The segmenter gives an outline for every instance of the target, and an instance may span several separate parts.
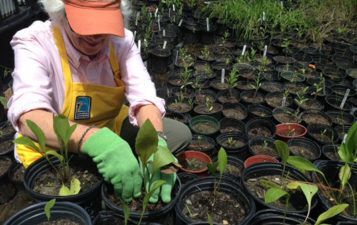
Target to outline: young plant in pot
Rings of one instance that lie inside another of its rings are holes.
[[[86,202],[90,198],[86,198],[91,194],[93,195],[100,188],[101,180],[95,166],[90,163],[83,164],[77,156],[69,154],[69,141],[71,136],[76,128],[76,125],[71,125],[66,117],[62,115],[54,116],[53,125],[60,147],[58,151],[53,150],[46,146],[46,141],[45,136],[40,127],[30,120],[26,121],[27,125],[31,130],[38,140],[38,144],[28,137],[23,136],[19,137],[15,140],[15,144],[22,144],[36,151],[44,157],[29,166],[25,172],[24,181],[25,188],[30,195],[36,199],[41,200],[49,200],[53,198],[63,201],[72,201],[80,203]]]
[[[348,205],[348,208],[340,215],[344,220],[357,222],[357,206],[356,189],[357,185],[355,177],[357,176],[355,163],[357,162],[357,122],[350,129],[339,149],[338,154],[343,162],[331,161],[320,161],[316,163],[317,165],[325,175],[326,179],[318,174],[314,174],[313,178],[315,182],[321,182],[321,178],[324,185],[320,190],[319,196],[324,208],[328,208],[335,207],[342,204]]]
[[[189,224],[195,222],[204,222],[210,224],[216,223],[219,224],[244,224],[255,210],[255,206],[252,200],[243,194],[241,187],[229,178],[227,179],[224,175],[227,167],[227,155],[223,149],[221,149],[218,154],[218,161],[210,166],[210,170],[215,173],[219,170],[219,176],[213,177],[200,178],[187,183],[186,187],[180,196],[180,200],[175,208],[177,219],[176,224]]]
[[[258,74],[254,79],[254,83],[250,85],[252,87],[254,91],[243,91],[240,96],[242,100],[248,103],[259,104],[264,102],[264,96],[260,93],[258,92],[262,84],[262,77],[260,76],[260,72],[258,72]]]
[[[168,102],[167,108],[168,110],[174,113],[181,114],[187,113],[191,111],[193,106],[193,100],[190,98],[188,98],[184,97],[184,90],[180,88],[178,95],[176,98],[169,99],[169,104]]]
[[[136,139],[135,150],[139,158],[143,184],[142,191],[145,193],[138,198],[134,198],[131,202],[126,202],[122,199],[118,197],[112,187],[106,184],[102,186],[102,197],[106,206],[110,209],[125,217],[137,222],[137,225],[144,221],[149,222],[157,222],[166,218],[167,214],[175,204],[181,187],[178,179],[175,186],[176,176],[176,171],[180,166],[177,161],[168,148],[162,147],[158,144],[159,142],[158,135],[150,120],[146,120],[139,130]],[[149,204],[152,200],[152,198],[158,198],[159,190],[167,189],[170,186],[174,191],[171,202],[165,203],[162,201],[156,201],[156,203]],[[158,197],[153,197],[155,195]]]
[[[48,225],[52,224],[75,225],[92,225],[91,219],[87,212],[80,206],[70,202],[56,202],[56,199],[53,199],[47,202],[43,202],[32,205],[20,211],[7,220],[4,225]]]
[[[206,96],[204,104],[200,104],[195,107],[194,108],[194,112],[195,112],[200,115],[211,115],[216,116],[222,111],[223,107],[222,105],[213,101],[212,100],[211,98],[207,97]]]
[[[232,103],[237,103],[239,102],[239,98],[235,91],[235,87],[237,86],[237,82],[239,77],[239,72],[237,68],[238,67],[233,66],[232,70],[230,72],[227,80],[228,90],[219,96],[218,99],[221,103],[227,103],[225,102]]]
[[[188,150],[181,153],[177,157],[181,167],[180,169],[188,173],[204,175],[207,171],[207,165],[211,163],[212,163],[211,157],[205,153],[204,152]]]
[[[279,211],[305,213],[309,214],[311,208],[315,206],[317,202],[316,199],[312,201],[313,193],[315,194],[318,189],[316,185],[308,182],[307,178],[300,172],[297,170],[310,171],[318,171],[318,169],[310,162],[298,156],[290,156],[288,147],[286,143],[279,140],[275,141],[276,149],[278,152],[282,162],[282,164],[260,164],[250,167],[243,172],[243,183],[246,188],[260,204],[273,208]],[[300,198],[305,194],[306,200]],[[308,189],[309,196],[304,192]],[[286,165],[289,164],[293,166],[292,167]]]
[[[204,61],[210,62],[214,61],[214,56],[208,45],[207,45],[200,51],[200,55],[199,53],[198,58]]]
[[[283,123],[275,126],[276,128],[275,135],[280,139],[285,141],[289,141],[288,140],[302,137],[307,133],[307,129],[303,126],[298,123]]]

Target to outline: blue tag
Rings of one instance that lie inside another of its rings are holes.
[[[78,96],[76,97],[75,110],[74,119],[77,120],[86,120],[90,119],[91,103],[91,97],[87,96]]]

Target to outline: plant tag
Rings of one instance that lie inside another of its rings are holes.
[[[138,40],[138,47],[140,53],[141,51],[141,40]]]
[[[173,4],[172,7],[173,11],[175,12],[176,11],[175,4]]]
[[[264,48],[263,57],[266,57],[267,53],[267,45],[265,45]]]
[[[340,105],[340,109],[343,109],[345,103],[350,92],[350,89],[346,89],[346,91],[342,101]]]
[[[140,16],[140,12],[137,12],[136,16],[135,25],[136,27],[138,25],[138,21]]]
[[[280,1],[281,7],[282,8],[284,8],[283,1]]]
[[[161,26],[160,19],[160,15],[158,15],[158,28],[160,32],[161,30]]]
[[[282,107],[285,107],[286,103],[286,96],[284,96],[282,100]]]
[[[209,18],[207,16],[206,20],[206,24],[207,32],[211,31],[210,30]]]
[[[168,15],[170,19],[171,17],[171,8],[169,8]]]
[[[144,46],[146,46],[147,48],[148,44],[148,43],[146,39],[144,39]]]
[[[157,7],[154,14],[155,18],[157,17],[158,9]]]
[[[225,70],[224,67],[221,71],[221,83],[226,83],[224,82],[225,80]]]
[[[166,39],[163,44],[163,49],[166,49],[167,43]]]
[[[178,26],[181,27],[183,20],[182,18],[179,22]]]
[[[134,39],[135,39],[137,31],[135,29],[133,36],[134,34]]]
[[[266,15],[264,11],[263,13],[262,20],[265,21],[266,19]]]
[[[166,31],[167,30],[163,29],[163,37],[167,36],[166,35]]]
[[[176,50],[175,63],[177,64],[179,52],[179,50]]]
[[[243,49],[241,55],[244,56],[246,49],[247,46],[245,45],[244,44]]]

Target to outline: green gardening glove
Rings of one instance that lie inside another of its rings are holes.
[[[112,183],[115,191],[117,195],[127,202],[131,201],[133,196],[138,198],[141,194],[141,190],[142,180],[139,165],[128,143],[108,128],[103,128],[95,133],[83,144],[82,151],[90,156],[97,165],[99,171],[103,176],[106,181]]]
[[[154,174],[152,174],[151,168],[149,165],[149,170],[151,174],[152,178],[151,183],[155,182],[157,180],[164,180],[166,184],[164,184],[152,194],[149,200],[152,204],[158,202],[160,196],[162,201],[165,203],[169,203],[171,200],[171,193],[177,177],[176,173],[172,174],[166,174],[162,173],[159,171]],[[163,138],[159,137],[158,146],[168,148],[167,143]],[[149,188],[149,183],[145,184],[146,190],[150,189]],[[152,155],[149,160],[149,161],[153,159]]]

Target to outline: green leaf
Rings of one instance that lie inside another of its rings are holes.
[[[137,135],[136,139],[135,148],[136,152],[140,158],[143,165],[146,165],[147,161],[151,155],[157,151],[158,145],[158,135],[150,120],[147,119],[144,123],[140,128]]]
[[[345,187],[345,186],[348,182],[351,177],[351,170],[350,166],[346,163],[345,165],[340,168],[339,173],[339,178],[341,182],[342,188],[343,190]]]
[[[347,134],[347,136],[345,142],[340,145],[338,153],[340,157],[344,162],[348,163],[352,163],[356,160],[357,150],[357,122],[355,122],[349,130]]]
[[[45,153],[45,155],[52,155],[59,159],[61,163],[62,162],[64,161],[64,157],[57,152],[53,150],[47,150]]]
[[[72,178],[70,185],[70,188],[69,188],[63,184],[62,185],[59,192],[59,196],[64,196],[75,195],[79,193],[81,189],[81,185],[79,180],[76,178]]]
[[[210,213],[207,213],[207,218],[209,225],[213,225],[213,219]]]
[[[35,135],[38,141],[41,151],[44,152],[46,148],[46,141],[45,136],[41,128],[36,124],[32,121],[30,120],[26,120],[27,125]]]
[[[158,145],[158,149],[154,154],[154,158],[152,164],[152,174],[154,174],[163,167],[176,162],[176,160],[169,149],[165,147],[159,146]]]
[[[316,221],[315,225],[319,225],[324,221],[337,215],[343,212],[349,205],[347,204],[339,204],[330,208],[326,211],[324,213],[320,214]]]
[[[287,143],[284,142],[280,140],[276,140],[274,143],[275,145],[275,149],[276,149],[279,156],[282,160],[283,163],[285,164],[288,158],[290,153],[288,147]]]
[[[210,173],[210,174],[214,176],[216,174],[217,170],[218,162],[215,162],[207,164],[207,167]]]
[[[48,201],[45,205],[44,209],[45,213],[46,216],[48,221],[50,220],[51,214],[51,210],[55,204],[56,203],[56,199],[51,199],[53,200]]]
[[[62,148],[65,148],[66,144],[66,142],[65,144],[67,130],[69,129],[69,123],[68,118],[62,115],[58,115],[53,117],[53,124],[54,130],[56,134],[58,141],[59,141]]]
[[[218,153],[218,166],[221,177],[222,176],[226,168],[228,162],[226,150],[225,152],[224,148],[220,148],[219,152]]]
[[[354,158],[353,157],[350,151],[348,151],[347,145],[344,143],[342,143],[339,147],[338,154],[342,161],[347,162],[352,162],[350,161]]]
[[[71,137],[73,133],[77,127],[77,124],[74,124],[67,129],[64,139],[65,137],[64,142],[66,146],[70,143],[69,142]]]
[[[324,174],[312,163],[310,161],[303,158],[299,156],[289,156],[287,160],[287,163],[291,165],[297,169],[303,171],[316,172],[324,176]]]
[[[153,182],[150,188],[150,191],[145,194],[143,202],[143,210],[144,212],[149,202],[150,197],[151,197],[156,190],[166,183],[166,181],[164,180],[157,180]]]
[[[273,188],[268,189],[266,193],[265,194],[264,199],[265,197],[265,203],[269,204],[270,203],[277,201],[279,199],[284,196],[289,195],[288,192],[287,192],[280,188],[276,187],[271,187]]]
[[[28,137],[23,136],[16,138],[14,141],[15,144],[24,145],[27,147],[28,147],[42,154],[43,154],[43,153],[39,147],[37,146],[36,146],[35,142]]]

